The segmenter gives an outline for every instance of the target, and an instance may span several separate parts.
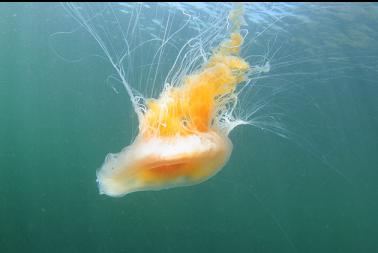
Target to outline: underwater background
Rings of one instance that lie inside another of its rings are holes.
[[[246,40],[252,39],[241,52],[251,64],[255,64],[253,55],[266,55],[271,66],[270,72],[256,82],[257,87],[271,87],[259,97],[252,93],[245,104],[268,100],[274,105],[261,111],[261,117],[277,111],[283,116],[255,126],[240,126],[231,133],[234,148],[230,161],[218,175],[199,185],[159,191],[136,192],[120,198],[113,198],[97,193],[96,172],[109,152],[118,152],[132,141],[137,132],[136,119],[126,92],[113,75],[114,71],[96,42],[76,21],[62,4],[2,3],[0,7],[0,252],[277,252],[378,252],[378,3],[311,4],[301,3],[245,4]],[[126,17],[118,23],[125,27],[131,24],[128,35],[141,41],[149,41],[153,36],[163,38],[173,34],[189,14],[194,21],[174,36],[173,41],[177,47],[219,15],[223,15],[233,7],[227,4],[184,3],[138,4],[114,3],[112,8]],[[159,43],[153,46],[141,44],[139,54],[129,61],[128,79],[147,95],[156,96],[160,90],[151,86],[150,78],[161,84],[176,56],[176,51],[166,48],[159,67],[149,77],[143,68],[159,47]],[[110,32],[108,38],[115,52],[121,47],[118,35],[104,15],[97,23],[98,31]],[[76,10],[96,16],[104,10],[103,6],[77,5]]]

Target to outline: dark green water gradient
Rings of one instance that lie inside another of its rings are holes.
[[[260,129],[244,126],[235,130],[231,135],[234,145],[234,152],[228,164],[216,177],[200,185],[156,192],[142,192],[131,194],[123,198],[110,198],[98,194],[95,171],[101,166],[106,153],[117,152],[130,142],[135,132],[135,119],[126,93],[121,88],[118,95],[106,82],[106,78],[112,71],[110,64],[95,57],[85,57],[77,63],[62,60],[54,53],[49,44],[51,34],[72,29],[76,24],[74,20],[69,19],[59,4],[4,4],[0,5],[0,252],[71,252],[308,252],[378,252],[378,214],[378,10],[378,5],[356,4],[333,10],[318,8],[316,12],[301,4],[293,5],[292,16],[301,15],[310,20],[301,22],[289,17],[282,27],[284,35],[293,39],[283,47],[291,53],[307,49],[327,56],[329,51],[340,58],[332,62],[328,56],[321,61],[297,65],[284,71],[311,73],[298,94],[307,94],[306,99],[286,97],[293,104],[289,124],[298,126],[300,138],[286,139]],[[74,55],[96,46],[84,35],[64,47]]]

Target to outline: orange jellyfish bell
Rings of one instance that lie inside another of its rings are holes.
[[[243,43],[243,38],[240,33],[240,25],[242,21],[242,6],[231,11],[229,18],[233,25],[230,37],[224,41],[214,50],[212,55],[203,65],[200,69],[184,78],[179,85],[175,86],[166,85],[158,99],[147,100],[144,112],[139,114],[139,133],[134,142],[117,154],[109,154],[97,174],[98,185],[101,193],[111,196],[120,196],[137,191],[165,189],[180,186],[192,185],[205,181],[217,173],[227,162],[232,151],[232,144],[228,136],[229,131],[233,128],[232,110],[237,101],[236,86],[245,80],[246,75],[250,68],[247,62],[239,56],[240,47]]]

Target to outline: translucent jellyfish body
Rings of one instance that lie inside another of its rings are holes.
[[[131,145],[125,148],[118,154],[109,154],[103,165],[97,173],[97,180],[101,193],[111,196],[120,196],[137,191],[166,189],[174,187],[192,185],[205,181],[217,173],[227,162],[232,151],[232,144],[228,136],[235,123],[232,116],[232,109],[237,100],[236,86],[244,81],[247,73],[250,69],[249,64],[239,56],[240,47],[243,43],[243,38],[240,33],[240,25],[242,21],[242,7],[232,10],[229,16],[232,26],[229,38],[223,41],[213,50],[210,58],[205,62],[201,68],[183,78],[180,85],[174,86],[167,85],[157,99],[147,99],[145,111],[139,114],[139,132],[137,137]]]

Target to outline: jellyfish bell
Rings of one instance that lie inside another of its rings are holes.
[[[210,132],[182,136],[158,138],[155,137],[147,140],[139,137],[129,146],[116,155],[108,155],[102,167],[97,174],[97,180],[99,185],[100,193],[112,196],[121,196],[135,191],[169,189],[168,188],[193,185],[204,181],[216,174],[225,164],[229,159],[232,149],[232,143],[226,135],[212,131]]]

